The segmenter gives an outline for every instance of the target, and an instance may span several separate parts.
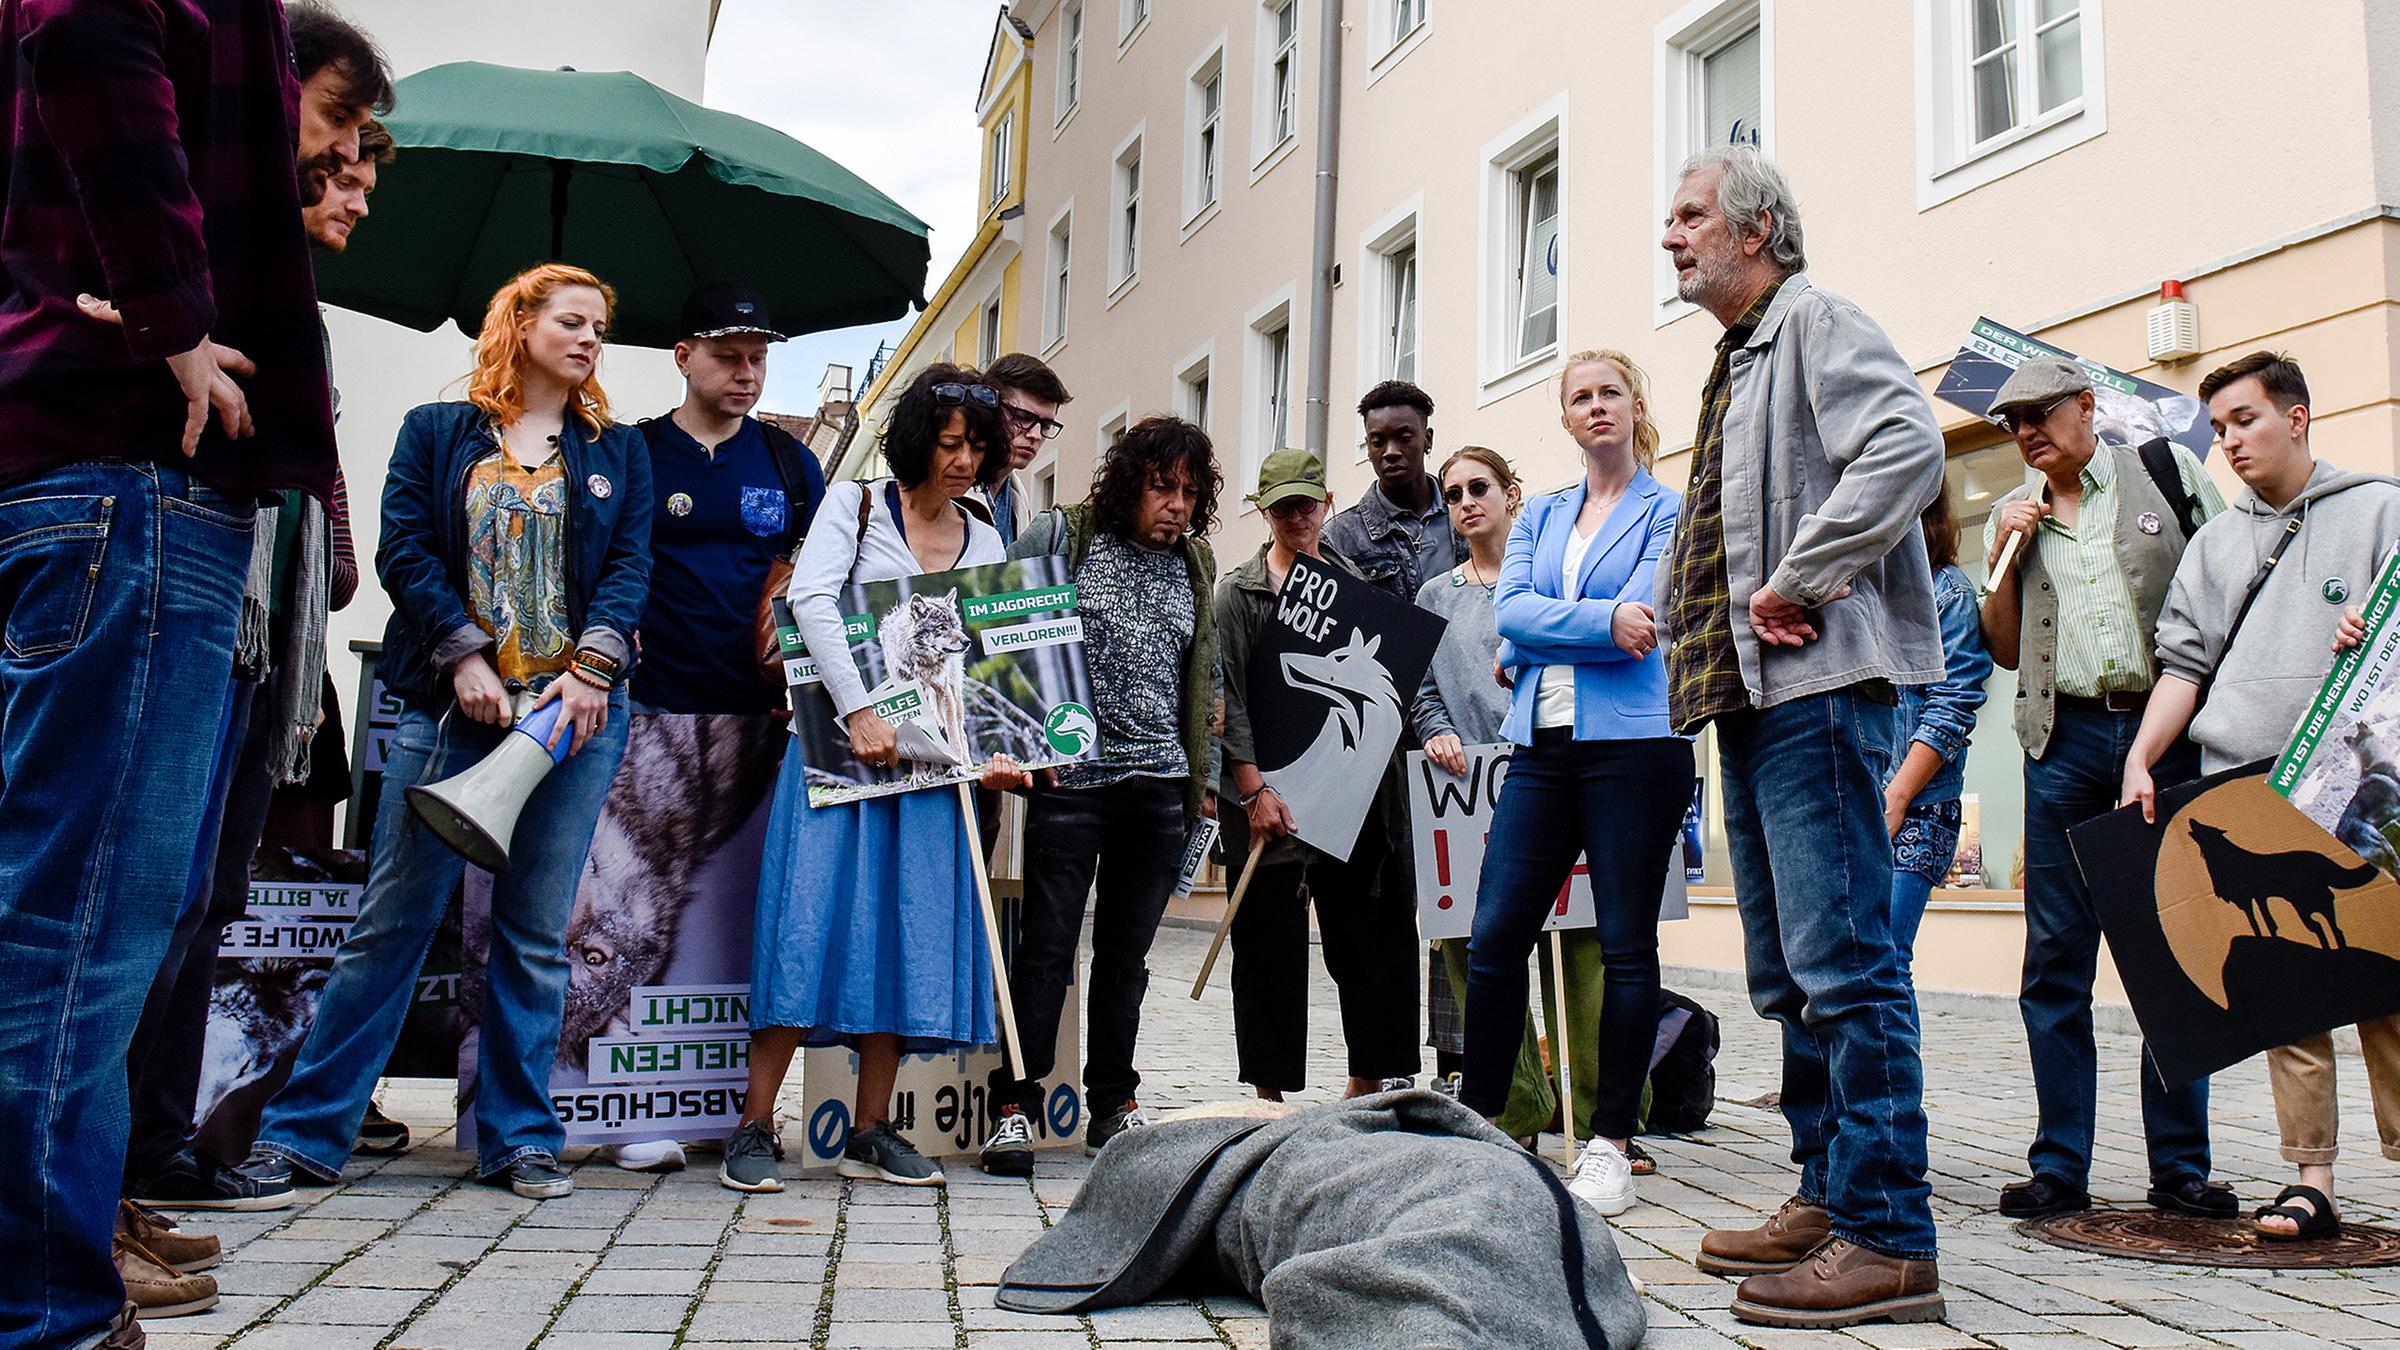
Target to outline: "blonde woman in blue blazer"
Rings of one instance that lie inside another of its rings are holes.
[[[1504,1108],[1528,995],[1526,964],[1547,913],[1580,856],[1588,865],[1604,965],[1601,1017],[1570,1034],[1595,1037],[1600,1051],[1588,1146],[1568,1189],[1606,1215],[1620,1214],[1635,1200],[1627,1147],[1635,1130],[1659,1011],[1657,922],[1666,871],[1688,800],[1694,761],[1689,740],[1673,735],[1667,716],[1666,675],[1652,609],[1653,579],[1673,533],[1682,498],[1649,475],[1659,438],[1647,410],[1645,376],[1623,353],[1577,352],[1560,379],[1561,423],[1581,449],[1582,481],[1527,504],[1511,531],[1496,593],[1500,672],[1513,682],[1512,704],[1501,733],[1516,746],[1487,849],[1470,945],[1462,1102],[1490,1117]]]

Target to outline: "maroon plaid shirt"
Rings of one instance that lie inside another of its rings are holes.
[[[216,490],[239,499],[291,488],[330,498],[336,464],[329,394],[294,166],[299,92],[279,0],[0,0],[0,279],[0,483],[99,457],[179,461],[184,399],[162,359],[212,337],[251,356],[259,374],[244,382],[257,435],[231,442],[212,425],[191,468]],[[84,316],[74,301],[84,291],[113,301],[127,320],[121,329]]]

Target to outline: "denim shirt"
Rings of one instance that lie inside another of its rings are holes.
[[[1915,806],[1955,801],[1961,796],[1967,746],[1986,696],[1985,684],[1994,664],[1982,638],[1975,588],[1962,569],[1952,563],[1934,572],[1933,584],[1945,662],[1945,675],[1936,684],[1899,686],[1898,715],[1911,740],[1925,743],[1943,758],[1943,765],[1914,799]]]
[[[1464,542],[1455,535],[1439,491],[1428,474],[1431,508],[1419,515],[1389,500],[1379,483],[1372,483],[1358,503],[1335,515],[1324,527],[1323,544],[1347,556],[1371,584],[1400,600],[1412,603],[1425,580],[1443,573],[1466,560]]]

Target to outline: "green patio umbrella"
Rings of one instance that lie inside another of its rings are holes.
[[[792,334],[887,320],[922,304],[929,257],[928,226],[854,174],[801,142],[755,121],[690,103],[628,72],[541,71],[464,61],[430,68],[399,82],[396,112],[385,121],[400,149],[397,160],[381,169],[370,212],[346,252],[319,258],[320,298],[427,332],[451,318],[472,335],[494,290],[517,270],[553,259],[585,267],[613,285],[620,298],[613,341],[656,347],[672,345],[683,299],[698,285],[738,281],[764,290],[779,327]]]

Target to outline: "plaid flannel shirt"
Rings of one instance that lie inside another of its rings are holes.
[[[163,359],[212,337],[249,355],[259,374],[243,382],[258,434],[234,443],[212,425],[191,468],[205,483],[238,500],[294,488],[328,500],[336,465],[326,367],[316,332],[314,292],[295,169],[299,90],[279,0],[0,0],[0,179],[7,187],[0,213],[0,483],[99,457],[179,461],[185,402]],[[121,328],[82,315],[75,296],[87,292],[112,301],[126,320]]]
[[[1713,717],[1751,706],[1750,694],[1741,674],[1732,627],[1732,606],[1722,511],[1722,475],[1726,417],[1731,401],[1730,354],[1747,343],[1783,283],[1779,280],[1768,287],[1721,337],[1703,392],[1692,476],[1671,553],[1672,596],[1668,627],[1672,640],[1667,654],[1669,719],[1678,734],[1695,734]]]

